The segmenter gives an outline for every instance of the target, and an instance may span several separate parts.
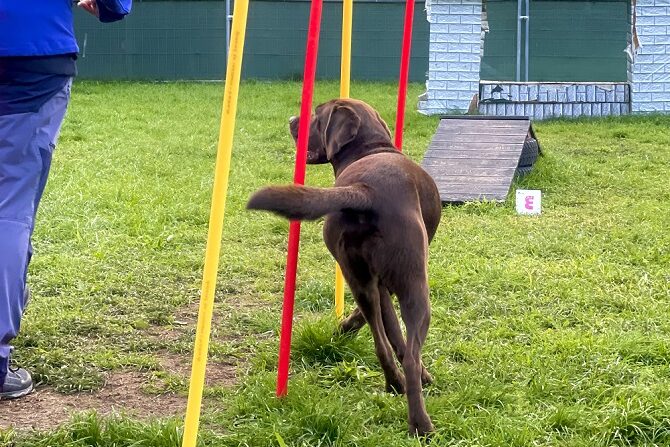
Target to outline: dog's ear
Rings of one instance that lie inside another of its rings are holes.
[[[350,142],[357,136],[361,123],[361,119],[357,113],[350,107],[346,106],[334,105],[327,120],[327,122],[323,129],[323,140],[328,160],[332,160],[336,153],[346,144]]]

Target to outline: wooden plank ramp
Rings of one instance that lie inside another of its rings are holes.
[[[422,162],[422,166],[433,178],[437,184],[442,202],[447,203],[459,203],[484,200],[497,201],[504,201],[509,191],[527,136],[535,137],[529,117],[448,116],[441,119],[436,132]]]

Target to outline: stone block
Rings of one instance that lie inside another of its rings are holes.
[[[472,15],[478,12],[480,13],[481,11],[476,11],[476,6],[472,4],[453,4],[449,6],[449,14],[454,15]]]
[[[448,47],[447,51],[451,52],[460,53],[458,52],[467,53],[473,53],[471,44],[464,44],[460,43],[456,44],[455,43],[453,44],[448,44]]]

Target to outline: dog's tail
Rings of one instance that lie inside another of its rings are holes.
[[[369,188],[361,184],[348,186],[327,188],[319,188],[296,185],[274,186],[263,188],[254,193],[247,204],[247,209],[258,210],[267,210],[292,220],[314,220],[327,214],[344,210],[361,211],[370,210],[372,205]]]

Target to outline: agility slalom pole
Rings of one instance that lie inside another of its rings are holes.
[[[294,177],[294,184],[304,184],[306,168],[307,151],[316,68],[322,8],[322,0],[312,0],[311,4],[304,69],[302,96]],[[282,318],[279,353],[276,395],[281,398],[287,394],[288,374],[289,369],[293,315],[300,234],[300,221],[290,221],[287,261],[285,279]]]
[[[398,150],[402,151],[403,135],[405,116],[405,111],[409,70],[410,57],[414,11],[414,0],[407,0],[406,4],[404,26],[401,59],[399,80],[398,95],[396,118],[395,137],[394,143]]]
[[[341,65],[340,92],[340,98],[349,98],[350,94],[351,47],[352,33],[353,9],[353,0],[343,0],[343,7],[342,42]],[[340,266],[336,262],[335,287],[335,313],[337,318],[342,318],[344,313],[344,301],[345,283]]]
[[[344,311],[344,304],[345,282],[341,268],[336,261],[335,270],[335,313],[337,318],[340,319],[343,317]]]
[[[353,18],[353,0],[343,0],[343,14],[342,35],[341,66],[340,89],[340,98],[350,98],[350,81],[351,59],[352,26]]]
[[[234,8],[231,41],[227,67],[214,179],[211,208],[200,302],[188,399],[182,447],[192,447],[196,446],[209,343],[214,300],[227,193],[240,79],[249,0],[236,0]]]

